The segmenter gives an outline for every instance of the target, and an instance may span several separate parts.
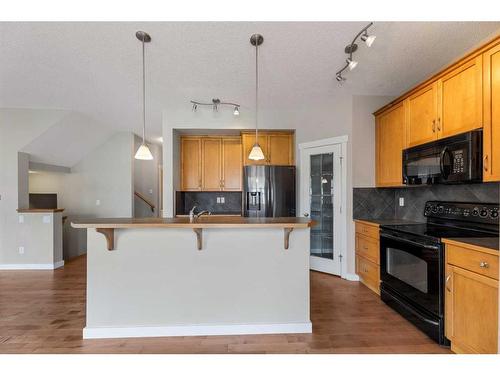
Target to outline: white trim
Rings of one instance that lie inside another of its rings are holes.
[[[342,277],[345,279],[349,281],[358,281],[360,280],[358,275],[356,274],[347,273]]]
[[[348,141],[348,135],[344,135],[342,136],[332,137],[319,140],[301,143],[298,146],[300,150],[302,149],[326,146],[343,143],[347,143]]]
[[[64,261],[60,261],[53,264],[0,264],[0,270],[52,270],[64,266]]]
[[[312,322],[304,322],[302,323],[263,324],[239,324],[217,325],[188,325],[166,326],[157,326],[149,327],[145,326],[131,327],[85,327],[83,330],[83,339],[113,338],[140,337],[191,336],[224,335],[272,334],[303,333],[312,333]]]

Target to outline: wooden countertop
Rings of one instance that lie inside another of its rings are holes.
[[[499,237],[484,237],[476,238],[470,237],[472,238],[443,238],[442,241],[443,243],[448,244],[459,246],[463,246],[471,249],[488,253],[494,255],[499,255]]]
[[[290,217],[278,218],[262,218],[232,217],[202,216],[191,223],[188,218],[183,217],[171,218],[119,218],[87,219],[77,220],[71,223],[71,226],[75,228],[108,228],[112,229],[123,228],[143,228],[147,227],[166,228],[191,228],[195,229],[202,228],[308,228],[315,224],[312,220],[305,218]]]
[[[59,208],[55,209],[17,209],[17,212],[20,213],[48,213],[63,212],[64,210],[64,208]]]

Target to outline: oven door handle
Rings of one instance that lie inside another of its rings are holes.
[[[386,233],[381,233],[380,236],[386,238],[406,243],[414,245],[419,247],[423,247],[427,249],[438,250],[441,248],[437,245],[433,246],[433,245],[422,244],[415,241],[410,240],[395,236],[390,235]]]

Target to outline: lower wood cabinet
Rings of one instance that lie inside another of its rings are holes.
[[[379,256],[380,250],[379,228],[378,224],[361,221],[356,221],[355,224],[356,231],[355,238],[356,264],[356,273],[359,277],[361,282],[373,291],[380,295],[380,261]]]
[[[446,336],[451,342],[451,350],[457,353],[485,353],[496,354],[498,350],[498,298],[499,294],[498,287],[498,251],[458,244],[445,240],[446,246],[445,322]]]
[[[181,139],[181,189],[184,191],[242,191],[242,148],[241,137],[183,136]]]

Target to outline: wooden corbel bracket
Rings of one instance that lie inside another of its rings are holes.
[[[195,233],[197,237],[197,246],[198,250],[202,250],[202,232],[203,232],[202,228],[193,228],[193,230]]]
[[[114,250],[114,229],[112,228],[96,228],[96,232],[103,234],[106,239],[107,243],[107,249],[110,250]]]
[[[293,228],[284,228],[284,248],[286,251],[289,247],[289,240],[290,234],[293,230]]]

